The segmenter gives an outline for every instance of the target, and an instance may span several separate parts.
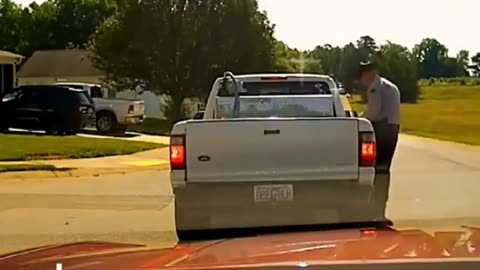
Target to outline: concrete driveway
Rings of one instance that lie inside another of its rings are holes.
[[[78,134],[78,136],[94,138],[102,138],[119,139],[123,140],[140,141],[156,143],[163,144],[167,144],[167,146],[170,142],[170,137],[166,136],[162,136],[150,135],[132,132],[126,132],[124,135],[120,136],[107,136],[94,134],[93,132],[91,133],[82,133]]]
[[[17,181],[0,181],[0,253],[48,244],[74,242],[90,240],[141,243],[159,247],[174,245],[176,240],[173,217],[173,199],[167,171],[145,171],[132,174],[68,179]],[[391,178],[390,197],[386,207],[386,216],[394,222],[394,228],[421,228],[429,231],[458,229],[460,225],[480,226],[480,197],[477,193],[480,189],[480,148],[446,143],[402,135]]]
[[[76,134],[81,137],[100,138],[105,138],[137,141],[151,142],[153,143],[165,144],[169,145],[170,137],[166,136],[162,136],[150,135],[133,132],[126,132],[124,135],[114,136],[99,135],[96,131],[92,130],[85,130],[80,133]],[[10,132],[17,134],[45,134],[44,131],[18,129],[14,129],[10,128]]]

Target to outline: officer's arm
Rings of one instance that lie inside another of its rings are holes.
[[[372,90],[368,92],[368,108],[366,112],[366,115],[369,120],[380,120],[381,106],[382,106],[381,101],[381,96],[378,89],[372,91]]]

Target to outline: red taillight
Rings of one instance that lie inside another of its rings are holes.
[[[130,105],[128,109],[128,114],[133,114],[134,110],[134,105]]]
[[[360,155],[359,162],[360,167],[375,167],[376,159],[376,149],[375,134],[371,132],[367,132],[369,133],[360,133]]]
[[[87,106],[80,106],[79,108],[79,112],[83,114],[86,114],[90,112],[88,111],[92,108],[88,108]]]
[[[361,237],[364,238],[372,238],[377,237],[377,231],[373,230],[362,230],[361,233]]]
[[[184,136],[173,136],[171,137],[170,148],[170,164],[171,170],[184,170],[186,167],[185,144],[185,140]]]
[[[287,80],[287,77],[282,77],[279,76],[275,77],[262,77],[261,80],[264,81],[283,81]]]

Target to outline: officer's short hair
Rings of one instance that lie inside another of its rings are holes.
[[[377,66],[376,63],[369,61],[365,62],[361,62],[358,70],[357,79],[360,79],[362,75],[366,72],[375,71],[377,70]]]

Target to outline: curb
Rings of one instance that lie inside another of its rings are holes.
[[[10,172],[0,173],[0,180],[25,180],[48,179],[69,178],[92,177],[97,177],[107,175],[114,175],[116,174],[123,175],[131,173],[146,171],[156,171],[154,170],[163,171],[167,170],[170,168],[169,164],[162,164],[162,165],[139,167],[119,168],[94,168],[90,169],[82,168],[73,169],[62,171],[63,170],[55,171],[32,171],[14,172]]]

